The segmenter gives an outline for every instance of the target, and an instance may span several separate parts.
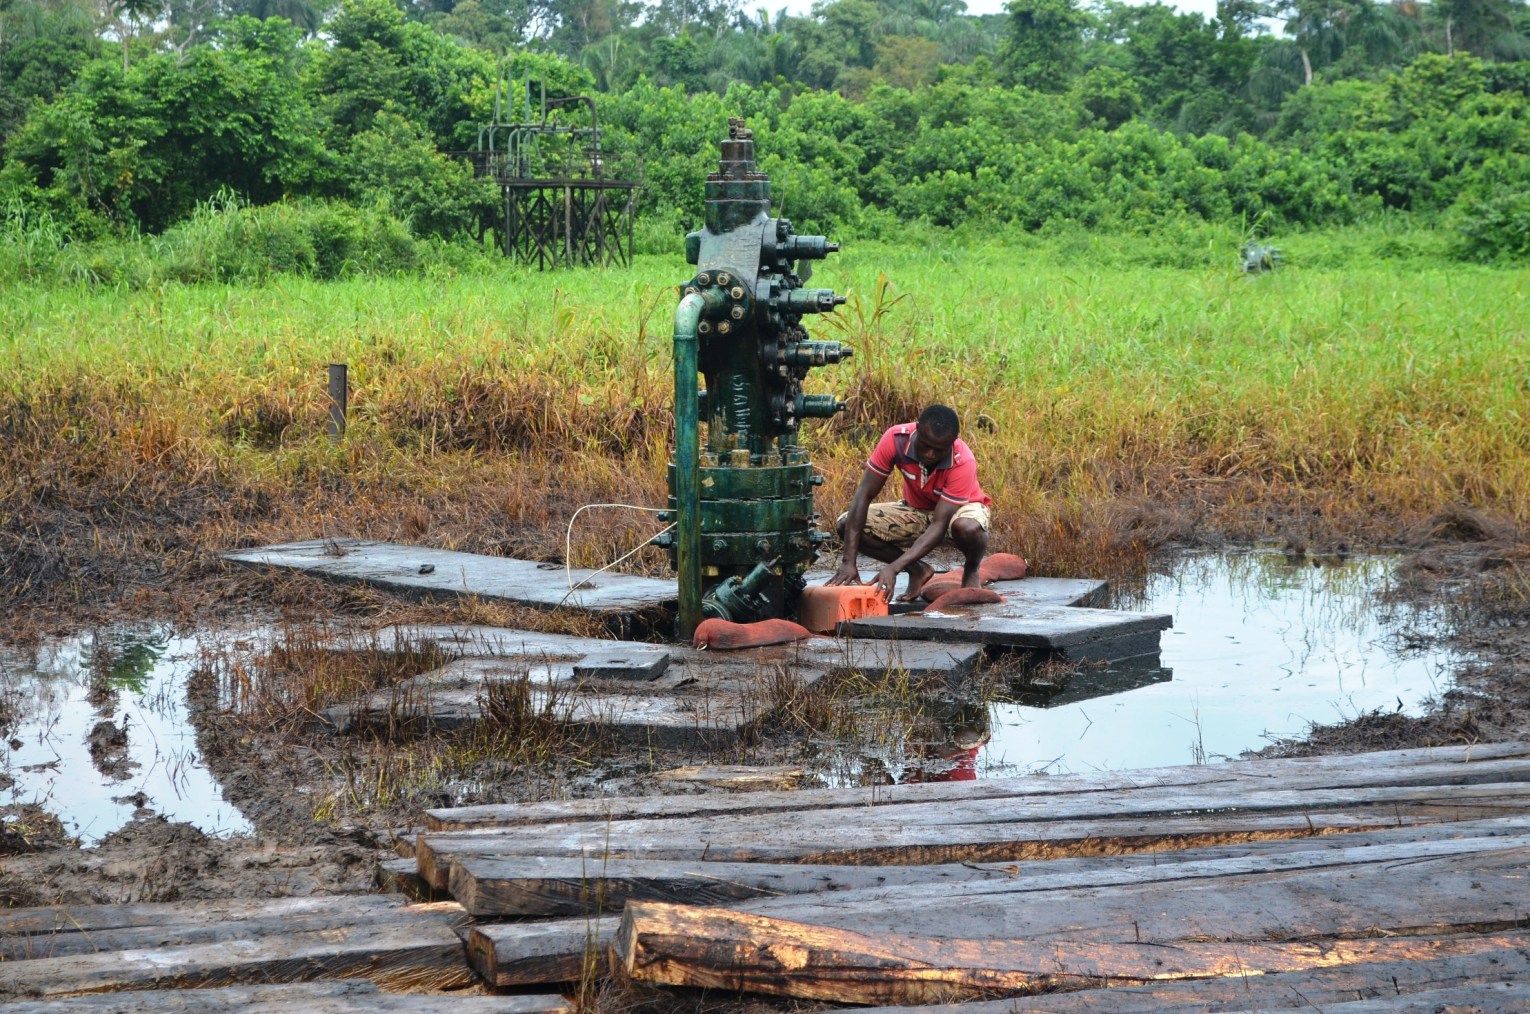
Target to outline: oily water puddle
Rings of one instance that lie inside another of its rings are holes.
[[[1040,684],[1019,685],[998,703],[940,706],[934,719],[883,745],[814,744],[811,783],[837,785],[995,777],[1035,772],[1063,773],[1222,761],[1329,723],[1376,711],[1420,714],[1426,701],[1444,691],[1447,672],[1462,661],[1437,645],[1445,623],[1437,613],[1381,601],[1396,560],[1378,555],[1318,562],[1258,551],[1182,556],[1171,573],[1151,576],[1139,591],[1115,594],[1112,607],[1173,614],[1175,627],[1163,633],[1161,655],[1111,666],[1081,667]],[[225,645],[235,636],[226,630],[179,638],[158,627],[123,627],[83,633],[25,653],[0,650],[0,693],[7,695],[13,727],[0,731],[0,805],[36,803],[60,817],[67,831],[89,846],[146,810],[218,835],[248,834],[251,825],[227,800],[197,755],[194,731],[186,717],[185,685],[203,646]],[[127,734],[114,746],[91,732],[107,719]]]

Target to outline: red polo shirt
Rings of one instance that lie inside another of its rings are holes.
[[[918,423],[907,423],[891,427],[884,432],[865,466],[884,476],[890,476],[896,468],[902,478],[902,500],[912,507],[927,511],[933,510],[939,498],[958,504],[977,503],[988,506],[992,499],[985,494],[978,483],[975,460],[969,447],[959,437],[954,443],[946,459],[933,470],[927,473],[909,449]]]

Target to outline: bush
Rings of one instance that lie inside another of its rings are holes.
[[[1499,188],[1486,196],[1464,198],[1452,209],[1451,220],[1458,237],[1450,252],[1459,259],[1490,263],[1503,263],[1530,260],[1530,190]]]

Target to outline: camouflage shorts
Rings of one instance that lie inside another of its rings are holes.
[[[933,512],[914,508],[902,501],[873,503],[869,507],[864,531],[884,541],[906,549],[928,529],[933,519]],[[958,508],[951,522],[967,517],[976,522],[986,531],[990,528],[990,511],[987,506],[976,503],[967,503]],[[848,515],[843,513],[837,520],[836,526],[843,525]],[[945,538],[946,543],[951,542],[949,526]]]

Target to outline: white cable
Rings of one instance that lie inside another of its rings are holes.
[[[568,591],[559,603],[560,607],[575,590],[571,572],[571,535],[575,519],[585,510],[598,507],[609,507],[630,509],[653,513],[663,513],[664,509],[647,507],[622,503],[596,503],[582,506],[572,514],[566,530],[565,543],[565,568]],[[623,562],[651,543],[651,538],[623,556],[590,574],[591,578]],[[671,524],[658,534],[663,534],[675,528],[676,524]]]
[[[651,540],[639,545],[619,558],[591,573],[586,581],[623,562],[651,544]],[[574,593],[575,589],[571,585],[569,590],[557,605],[561,606]],[[677,528],[676,524],[670,524],[654,537],[656,537]]]

